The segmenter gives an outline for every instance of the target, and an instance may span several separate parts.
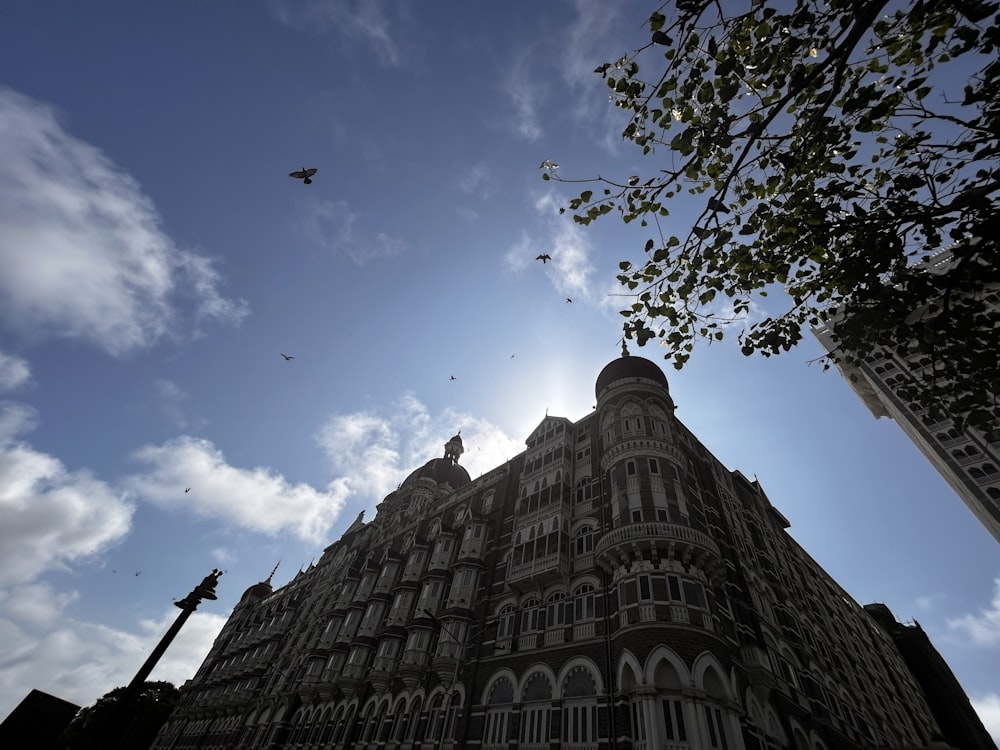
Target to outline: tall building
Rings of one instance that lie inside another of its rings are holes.
[[[937,470],[994,538],[1000,543],[1000,442],[992,442],[979,430],[972,427],[960,431],[950,417],[935,418],[916,405],[908,403],[896,393],[896,387],[905,381],[925,377],[933,366],[929,358],[899,345],[906,342],[887,342],[886,346],[879,347],[870,358],[857,367],[844,363],[836,363],[844,378],[876,418],[888,417],[894,420]],[[826,350],[831,353],[836,347],[836,317],[827,324],[814,329],[814,333]],[[944,250],[924,260],[928,273],[939,272],[951,263],[951,252]],[[984,300],[991,309],[1000,310],[1000,289],[984,289]],[[995,423],[1000,427],[1000,409],[994,407]]]
[[[414,471],[382,501],[370,523],[359,517],[317,562],[274,591],[269,579],[247,589],[155,743],[156,748],[285,748],[603,750],[822,750],[930,747],[943,732],[894,641],[786,532],[788,523],[756,482],[726,468],[678,421],[663,372],[649,360],[625,356],[606,365],[596,380],[596,409],[578,422],[547,415],[527,439],[525,452],[473,481],[459,462],[464,447],[458,434],[446,443],[443,455]]]

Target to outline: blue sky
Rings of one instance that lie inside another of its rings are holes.
[[[595,375],[619,353],[618,261],[639,258],[645,235],[609,217],[584,230],[556,212],[571,192],[539,177],[538,163],[552,158],[566,177],[649,172],[657,166],[619,138],[622,120],[593,68],[638,46],[651,5],[635,2],[468,3],[295,0],[155,3],[11,1],[0,25],[0,654],[0,717],[33,687],[85,704],[128,680],[177,612],[171,605],[215,566],[225,569],[217,601],[202,606],[153,676],[181,683],[193,673],[241,592],[281,562],[274,583],[284,583],[417,466],[437,454],[458,428],[467,442],[464,464],[474,477],[523,449],[523,440],[547,412],[578,420],[592,408]],[[918,618],[961,680],[996,736],[1000,731],[1000,549],[894,423],[874,420],[839,375],[808,364],[821,350],[810,338],[798,350],[775,359],[746,359],[731,340],[702,349],[679,374],[663,362],[655,345],[634,351],[664,364],[680,417],[727,466],[758,477],[800,543],[860,602],[883,601],[902,619]],[[310,187],[286,176],[303,165],[320,169]]]

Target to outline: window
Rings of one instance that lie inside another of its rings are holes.
[[[539,599],[529,599],[523,606],[521,622],[521,633],[531,632],[538,629]]]
[[[649,461],[649,470],[651,474],[659,475],[659,464],[657,460],[650,458]]]
[[[626,462],[626,473],[629,475],[636,475],[636,465],[634,460],[630,460]]]
[[[513,605],[507,605],[500,610],[499,615],[499,619],[498,638],[509,638],[513,636],[514,628],[514,623],[515,609]]]
[[[686,729],[684,719],[682,699],[675,697],[665,697],[661,699],[661,705],[666,739],[679,742],[687,742]]]
[[[578,530],[575,540],[574,547],[576,556],[581,556],[593,552],[593,544],[594,530],[592,526],[588,525]]]
[[[549,742],[550,728],[551,687],[546,677],[539,673],[531,677],[525,687],[522,699],[521,728],[522,726],[521,739],[522,744],[540,744]]]
[[[703,705],[704,712],[709,733],[709,742],[708,746],[714,750],[728,750],[728,746],[722,712],[718,708],[708,705]]]
[[[668,584],[668,588],[671,600],[680,602],[682,599],[679,578],[673,575],[668,575],[667,578]]]
[[[652,600],[652,595],[649,574],[638,575],[639,591],[639,600]]]
[[[484,748],[507,748],[509,718],[512,710],[513,698],[513,689],[510,682],[505,679],[500,679],[493,687],[487,702],[488,706],[483,741]]]
[[[547,628],[555,628],[565,626],[565,609],[566,593],[558,592],[550,596],[547,604],[546,625]]]
[[[595,598],[594,587],[589,584],[583,584],[576,589],[574,593],[574,618],[576,622],[586,621],[594,618],[595,614]]]

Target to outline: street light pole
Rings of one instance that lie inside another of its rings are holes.
[[[102,724],[97,728],[85,747],[94,749],[107,747],[108,740],[115,741],[114,747],[120,747],[135,719],[134,711],[130,717],[129,712],[138,698],[147,678],[181,628],[203,599],[217,600],[215,589],[222,572],[219,568],[214,570],[183,599],[173,603],[182,611],[122,693],[114,709]],[[115,727],[123,720],[127,720],[128,727],[114,740]]]

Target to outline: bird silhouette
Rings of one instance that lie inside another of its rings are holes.
[[[136,577],[140,575],[142,571],[140,570],[141,571],[136,571],[134,574]]]
[[[514,358],[515,356],[515,354],[512,354],[510,358]]]
[[[571,303],[574,301],[570,298],[568,297],[564,299],[567,303]]]
[[[294,359],[296,357],[282,353],[279,354],[284,358],[285,361],[290,361]]]
[[[185,493],[189,493],[191,491],[191,487],[186,487],[184,490]]]
[[[457,380],[456,376],[452,375],[450,377],[451,382],[452,381]]]
[[[304,167],[300,170],[289,173],[289,176],[296,179],[302,179],[304,184],[312,184],[312,176],[316,174],[318,170],[315,168],[306,168]]]
[[[551,259],[551,256],[547,254],[541,254],[537,256],[536,255],[536,260],[541,260],[544,264],[548,263],[546,262]]]

